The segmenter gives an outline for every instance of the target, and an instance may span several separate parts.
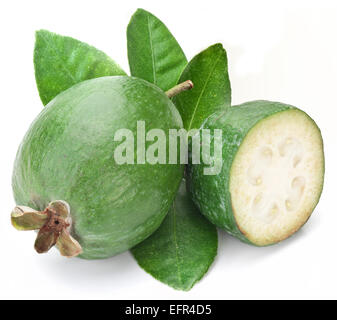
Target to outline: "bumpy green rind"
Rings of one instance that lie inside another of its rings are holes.
[[[73,38],[59,35],[45,30],[40,30],[36,32],[36,38],[34,52],[34,64],[36,81],[40,97],[44,105],[48,103],[57,95],[63,91],[80,82],[86,80],[105,76],[126,75],[119,65],[115,62],[103,52],[87,44]]]
[[[209,166],[202,163],[199,165],[189,165],[187,170],[188,180],[188,188],[193,201],[204,215],[213,223],[219,227],[224,229],[229,233],[244,242],[252,244],[241,232],[236,223],[231,203],[231,196],[229,188],[230,170],[236,154],[247,133],[260,121],[274,114],[292,109],[298,109],[290,105],[274,102],[260,100],[256,101],[248,102],[238,106],[234,106],[225,111],[220,111],[216,112],[207,119],[201,128],[210,129],[212,135],[214,129],[223,129],[222,144],[222,167],[221,172],[217,175],[203,175],[203,169]],[[211,148],[213,147],[214,137],[211,135]]]
[[[114,160],[114,151],[119,142],[114,142],[114,135],[117,130],[123,128],[129,129],[135,134],[138,119],[146,122],[146,131],[155,128],[163,129],[166,133],[171,128],[182,128],[182,120],[174,105],[159,88],[143,80],[124,76],[117,77],[106,77],[85,81],[63,92],[50,102],[33,123],[24,138],[16,157],[12,181],[15,200],[18,205],[25,205],[41,211],[53,200],[63,200],[69,203],[73,222],[72,235],[81,244],[83,251],[82,258],[93,259],[109,257],[129,249],[146,238],[159,227],[171,205],[182,177],[182,165],[145,164],[134,165],[128,164],[118,166]]]
[[[140,266],[147,272],[160,281],[178,290],[190,290],[205,274],[216,257],[218,241],[216,227],[204,218],[197,209],[187,194],[186,189],[185,181],[183,181],[175,200],[168,214],[157,231],[147,239],[132,249],[131,251]]]

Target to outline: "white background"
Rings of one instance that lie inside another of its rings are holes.
[[[82,1],[12,1],[0,3],[0,140],[0,198],[1,202],[0,223],[0,298],[127,299],[186,299],[337,298],[337,211],[336,207],[337,129],[337,6],[327,1],[228,1],[157,1]],[[128,252],[107,260],[90,261],[62,258],[55,249],[44,255],[37,255],[33,249],[35,234],[31,232],[18,232],[10,224],[10,213],[14,205],[11,188],[11,171],[17,148],[30,123],[43,108],[35,84],[32,56],[35,30],[43,28],[87,42],[106,52],[127,71],[127,63],[125,30],[131,15],[138,7],[147,9],[164,21],[184,49],[188,59],[215,42],[222,42],[228,54],[234,104],[256,99],[268,99],[292,104],[303,109],[316,120],[322,131],[325,144],[326,162],[326,180],[321,200],[309,222],[293,237],[276,246],[264,248],[250,247],[220,231],[218,256],[208,275],[189,292],[176,291],[157,281],[140,269]]]

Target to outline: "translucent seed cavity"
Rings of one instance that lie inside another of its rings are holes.
[[[291,211],[293,208],[292,203],[288,198],[285,202],[285,206],[288,211]]]
[[[264,201],[262,193],[259,193],[254,199],[252,205],[252,210],[254,214],[258,214],[262,211],[263,207]]]
[[[261,185],[263,181],[262,177],[266,168],[270,166],[272,161],[273,153],[270,147],[263,147],[257,152],[256,159],[252,164],[250,167],[248,171],[248,180],[252,185],[257,186]]]
[[[290,211],[295,210],[298,206],[304,192],[305,186],[305,178],[302,176],[298,176],[293,179],[291,183],[291,187],[292,189],[288,199],[285,202],[285,206],[288,211]]]
[[[267,223],[270,223],[274,221],[279,214],[280,212],[278,205],[275,203],[273,203],[268,212],[268,214],[265,219],[266,224]]]
[[[305,177],[297,174],[302,170],[298,166],[303,160],[303,147],[298,139],[291,137],[286,137],[279,143],[274,146],[268,144],[259,148],[256,152],[247,173],[247,177],[249,182],[257,192],[251,204],[251,214],[256,218],[268,224],[273,222],[278,217],[280,217],[287,213],[292,214],[299,208],[304,193],[306,182]]]
[[[254,204],[256,205],[260,202],[262,198],[262,194],[261,193],[257,195],[254,200]]]
[[[270,214],[270,215],[274,216],[279,212],[279,208],[278,208],[277,204],[274,204],[271,208],[269,212]]]
[[[292,188],[297,189],[301,189],[301,191],[303,191],[305,186],[305,178],[302,176],[298,176],[293,179],[291,184]]]
[[[262,183],[261,173],[261,169],[257,166],[253,165],[249,168],[247,175],[248,175],[248,180],[250,184],[255,185],[255,186],[260,184],[261,183]]]
[[[282,157],[289,155],[293,152],[295,151],[298,146],[298,145],[297,141],[293,138],[287,137],[279,146],[279,153],[281,156]]]
[[[269,147],[265,147],[261,149],[261,155],[264,159],[265,160],[269,162],[272,158],[273,154],[272,150]]]
[[[293,167],[296,168],[298,166],[302,159],[299,155],[296,155],[293,160]]]

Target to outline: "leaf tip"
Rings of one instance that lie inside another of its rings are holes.
[[[38,29],[40,30],[36,30],[35,33],[35,39],[38,39],[45,35],[50,34],[48,35],[52,34],[53,34],[53,33],[45,29]]]
[[[148,14],[150,13],[146,10],[142,8],[137,8],[137,11],[136,9],[135,14],[140,13],[138,14],[144,13]]]
[[[210,46],[208,49],[212,49],[216,51],[217,50],[226,52],[225,48],[224,48],[222,43],[217,43],[215,44]]]
[[[137,8],[137,10],[133,13],[129,22],[129,26],[131,22],[138,16],[142,15],[147,12],[147,11],[141,8]]]

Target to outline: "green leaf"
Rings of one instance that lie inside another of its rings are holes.
[[[104,76],[125,75],[125,72],[110,58],[106,54],[87,44],[72,38],[58,35],[46,30],[40,30],[36,32],[36,39],[34,53],[34,60],[35,74],[37,85],[42,102],[45,105],[57,95],[61,92],[69,88],[75,84],[85,80]]]
[[[160,20],[150,13],[142,9],[138,9],[132,17],[127,29],[127,35],[128,57],[131,75],[144,79],[156,85],[165,91],[176,85],[180,75],[187,63],[186,57],[178,43],[164,24]]]
[[[226,52],[221,44],[216,44],[211,46],[194,57],[185,68],[178,82],[189,80],[193,81],[194,87],[192,90],[181,93],[174,98],[173,101],[179,110],[183,120],[185,129],[189,130],[194,128],[199,129],[206,118],[219,109],[224,109],[230,106],[231,102],[231,90],[227,64],[227,57]]]
[[[174,203],[171,209],[162,224],[156,232],[143,242],[132,249],[131,251],[140,266],[147,272],[160,281],[178,290],[188,290],[192,288],[194,284],[202,278],[207,271],[214,260],[217,253],[217,231],[215,226],[213,225],[201,215],[188,196],[186,189],[185,181],[183,181]]]

